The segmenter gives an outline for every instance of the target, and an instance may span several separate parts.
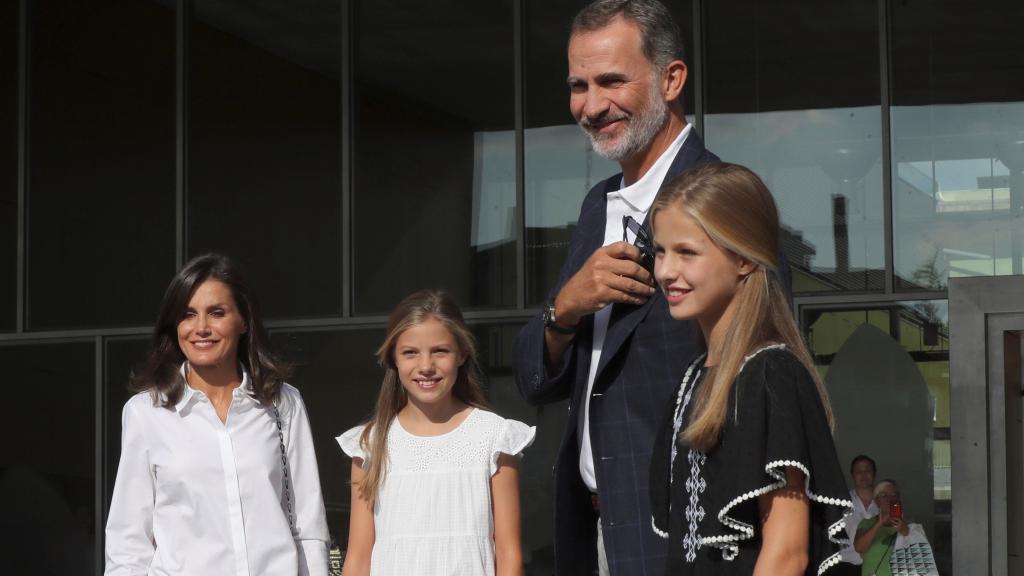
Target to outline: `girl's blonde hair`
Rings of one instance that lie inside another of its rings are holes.
[[[735,295],[736,311],[723,335],[716,364],[709,372],[697,395],[690,424],[680,434],[680,441],[701,450],[710,450],[717,442],[726,422],[730,392],[747,355],[769,344],[781,343],[799,359],[814,380],[830,425],[834,427],[834,419],[827,393],[795,322],[784,290],[777,277],[779,248],[779,221],[777,209],[771,194],[758,176],[743,166],[726,163],[713,163],[694,168],[673,180],[661,189],[651,209],[652,226],[656,213],[670,207],[676,207],[696,220],[712,240],[721,247],[757,264],[757,268],[744,279]]]
[[[453,396],[468,405],[479,408],[488,408],[482,390],[482,377],[476,355],[476,340],[466,325],[459,307],[448,293],[437,290],[422,290],[409,295],[398,304],[389,317],[385,339],[376,352],[378,362],[385,372],[373,415],[365,427],[360,439],[361,448],[368,454],[369,465],[364,479],[357,484],[361,498],[371,503],[375,501],[387,472],[388,461],[387,438],[392,422],[408,401],[407,393],[400,380],[395,364],[394,351],[397,340],[404,331],[429,319],[433,319],[445,326],[454,338],[459,353],[464,360],[459,369],[452,391]]]

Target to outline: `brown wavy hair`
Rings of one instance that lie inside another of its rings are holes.
[[[721,340],[717,364],[709,372],[695,399],[693,417],[687,428],[680,433],[681,442],[705,451],[714,447],[726,422],[730,392],[747,355],[767,345],[781,343],[798,358],[815,382],[830,425],[834,428],[834,419],[827,393],[793,317],[786,294],[777,276],[779,252],[779,219],[776,205],[770,192],[758,176],[743,166],[727,163],[711,163],[687,171],[661,189],[651,209],[651,223],[658,212],[669,207],[676,207],[696,220],[712,240],[722,248],[756,263],[758,267],[742,281],[734,297],[738,299],[736,311]]]
[[[247,285],[237,264],[226,255],[209,253],[194,258],[181,268],[170,282],[163,297],[146,359],[130,375],[129,389],[133,392],[152,392],[155,405],[171,409],[180,401],[186,384],[179,371],[186,358],[178,344],[177,327],[184,317],[188,304],[198,287],[208,280],[216,280],[228,286],[247,329],[238,342],[238,359],[248,371],[252,382],[254,396],[262,405],[269,406],[275,401],[283,382],[290,376],[291,367],[273,353],[259,313],[258,303]]]
[[[482,373],[478,363],[475,337],[466,325],[459,307],[447,292],[436,290],[422,290],[409,295],[398,304],[389,317],[385,339],[376,352],[378,362],[385,372],[373,415],[365,427],[360,439],[361,448],[368,454],[369,465],[364,479],[357,484],[360,496],[368,503],[374,503],[386,475],[388,463],[387,436],[394,419],[408,402],[407,393],[400,380],[394,358],[394,350],[398,339],[403,332],[432,318],[447,328],[454,338],[459,352],[464,358],[452,389],[453,396],[467,405],[484,409],[488,408],[482,389]]]

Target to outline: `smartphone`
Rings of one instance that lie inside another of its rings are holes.
[[[892,519],[897,520],[901,520],[903,513],[902,506],[900,502],[894,502],[890,504],[889,514]]]

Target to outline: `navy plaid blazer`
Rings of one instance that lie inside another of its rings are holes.
[[[613,308],[590,400],[590,432],[600,503],[600,517],[610,572],[614,576],[664,576],[667,544],[652,531],[648,485],[650,458],[657,431],[668,413],[670,399],[687,364],[697,355],[699,343],[696,325],[671,319],[663,293],[659,291],[641,306],[617,304]],[[560,576],[597,574],[596,521],[590,494],[579,475],[579,451],[582,420],[580,409],[584,404],[591,353],[593,316],[588,316],[565,353],[558,374],[549,374],[545,364],[544,326],[540,314],[529,321],[514,342],[514,366],[517,385],[526,402],[537,405],[568,399],[570,416],[561,444],[555,468],[555,572]],[[597,184],[586,196],[556,287],[551,292],[551,299],[603,243],[606,223],[606,194],[621,187],[621,173]],[[691,131],[672,163],[664,181],[668,181],[693,166],[719,160],[705,148],[696,131]]]

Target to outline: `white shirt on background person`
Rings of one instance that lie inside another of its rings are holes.
[[[879,514],[879,509],[873,499],[867,507],[865,507],[855,488],[849,492],[853,503],[853,511],[850,517],[847,518],[845,528],[851,544],[840,551],[841,557],[841,561],[854,565],[862,565],[863,560],[860,554],[853,548],[853,544],[859,524],[863,519],[875,517]]]
[[[283,383],[277,403],[283,428],[291,484],[294,536],[288,518],[282,492],[283,468],[277,424],[273,412],[251,396],[252,382],[244,368],[242,384],[234,390],[226,421],[222,423],[207,396],[185,384],[181,400],[170,409],[154,405],[150,391],[136,394],[125,404],[122,415],[122,449],[106,530],[106,576],[131,576],[151,574],[193,576],[327,576],[329,538],[315,454],[306,410],[298,390]]]

